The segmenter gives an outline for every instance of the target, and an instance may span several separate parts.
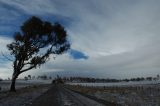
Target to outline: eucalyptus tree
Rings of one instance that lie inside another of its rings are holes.
[[[11,54],[13,58],[13,71],[12,80],[10,88],[10,91],[16,91],[15,88],[15,84],[16,80],[21,73],[28,71],[34,68],[40,67],[42,64],[46,63],[49,59],[50,55],[59,55],[65,53],[69,48],[70,50],[70,44],[68,40],[67,41],[67,36],[68,36],[66,31],[62,25],[58,23],[55,23],[53,24],[47,21],[44,21],[37,17],[34,16],[29,19],[25,21],[21,27],[21,29],[20,31],[15,33],[14,36],[14,41],[11,43],[7,45],[7,47]]]

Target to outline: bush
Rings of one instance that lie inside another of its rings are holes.
[[[53,81],[52,79],[52,84],[64,84],[64,81],[61,79],[54,79]]]

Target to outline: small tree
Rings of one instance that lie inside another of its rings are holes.
[[[157,75],[157,80],[159,80],[160,79],[160,75],[158,73]]]
[[[31,79],[31,75],[28,75],[28,79],[32,80]]]
[[[63,53],[69,49],[70,47],[70,45],[68,41],[67,40],[67,34],[63,26],[62,26],[58,23],[53,24],[49,23],[51,22],[43,21],[37,17],[33,16],[28,20],[21,26],[21,30],[20,32],[16,32],[14,36],[14,41],[10,44],[7,45],[7,47],[14,58],[13,65],[13,71],[12,80],[11,84],[10,91],[15,91],[15,83],[18,76],[22,73],[42,65],[43,64],[48,60],[49,60],[49,56],[52,54],[58,55]]]

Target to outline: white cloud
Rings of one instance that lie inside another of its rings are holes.
[[[0,51],[3,52],[8,52],[8,49],[6,48],[7,44],[8,44],[12,42],[12,39],[7,37],[0,36]]]
[[[67,30],[72,42],[72,48],[83,52],[89,56],[89,59],[84,61],[80,61],[69,59],[69,57],[65,55],[58,57],[55,61],[51,59],[49,63],[43,66],[40,70],[54,71],[57,70],[69,72],[71,71],[75,71],[78,73],[83,73],[87,72],[94,73],[98,73],[97,75],[104,77],[127,77],[138,76],[143,76],[158,74],[160,55],[160,42],[160,33],[159,28],[160,28],[159,1],[141,0],[121,0],[123,1],[103,0],[99,1],[95,0],[69,0],[65,1],[55,0],[36,0],[32,1],[10,0],[0,0],[4,3],[24,11],[25,14],[42,16],[47,15],[47,16],[58,15],[63,17],[67,17],[71,19],[70,25],[66,26]]]
[[[0,36],[0,78],[7,78],[11,76],[13,70],[12,69],[12,63],[5,58],[2,54],[2,53],[5,54],[9,54],[9,53],[6,47],[7,44],[11,43],[12,39],[5,37]]]
[[[16,0],[12,1],[14,0],[1,0],[1,2],[5,3],[11,6],[15,7],[21,11],[27,12],[29,14],[33,14],[31,15],[37,14],[41,14],[43,15],[49,13],[55,13],[56,11],[56,9],[54,7],[54,3],[49,0],[46,0],[45,2],[42,0],[27,1],[25,0],[26,1]]]

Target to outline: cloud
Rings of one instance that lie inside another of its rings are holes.
[[[6,56],[7,55],[9,54],[9,52],[6,47],[6,45],[10,43],[12,40],[11,38],[5,37],[0,36],[0,78],[7,78],[11,76],[12,72],[12,62],[8,61],[2,54],[3,52]]]
[[[28,1],[14,0],[16,1],[8,0],[1,0],[1,4],[2,3],[5,5],[9,5],[6,7],[11,7],[17,9],[17,11],[19,11],[23,12],[27,14],[33,14],[31,15],[36,14],[43,14],[43,15],[47,13],[53,13],[57,12],[53,10],[55,10],[54,7],[54,3],[49,0],[46,0],[45,2],[42,0]]]
[[[7,45],[7,44],[11,43],[13,39],[8,37],[4,37],[4,35],[0,35],[0,44],[1,48],[0,51],[5,52],[7,52],[8,51],[6,47]]]
[[[112,77],[119,78],[139,76],[147,76],[152,75],[159,74],[159,69],[160,51],[159,47],[160,43],[160,30],[159,32],[160,24],[159,5],[160,1],[140,0],[121,0],[123,1],[103,0],[99,1],[95,0],[69,0],[65,1],[55,0],[36,0],[32,1],[12,0],[1,0],[0,3],[1,4],[0,11],[2,14],[0,17],[0,33],[6,35],[10,34],[17,30],[23,21],[32,15],[36,15],[44,19],[52,22],[56,21],[60,21],[64,24],[70,38],[73,48],[70,52],[72,59],[67,55],[57,56],[56,60],[52,59],[40,69],[37,73],[40,72],[54,72],[56,71],[65,73],[70,72],[78,75],[92,73],[100,77]],[[76,59],[85,59],[85,61],[79,61]],[[3,42],[3,38],[1,38]]]

